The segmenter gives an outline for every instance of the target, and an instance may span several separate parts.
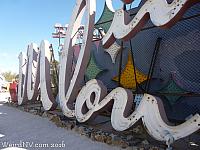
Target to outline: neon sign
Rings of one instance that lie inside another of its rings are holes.
[[[94,79],[87,82],[85,86],[81,87],[81,81],[83,80],[90,54],[90,49],[92,41],[96,8],[96,0],[77,0],[76,5],[73,11],[71,20],[67,30],[66,37],[60,59],[59,78],[59,90],[58,95],[63,114],[68,117],[75,117],[80,122],[84,122],[91,118],[92,116],[103,109],[108,105],[112,106],[111,123],[114,129],[121,131],[128,129],[140,119],[142,119],[144,125],[151,136],[160,141],[165,141],[169,147],[174,141],[184,137],[200,129],[200,116],[197,114],[182,124],[177,126],[170,126],[166,118],[166,116],[162,102],[159,98],[145,93],[139,105],[132,113],[131,111],[133,100],[133,96],[130,90],[119,87],[113,90],[108,95],[107,89],[102,82]],[[128,40],[134,36],[142,28],[146,21],[150,18],[154,24],[154,25],[162,27],[169,27],[176,23],[186,10],[188,8],[197,1],[191,0],[174,0],[170,5],[164,0],[147,0],[132,20],[127,16],[126,12],[122,9],[116,11],[110,28],[107,33],[103,38],[103,43],[106,48],[110,47],[114,43],[116,39]],[[38,51],[36,44],[31,44],[28,46],[26,63],[21,52],[19,59],[19,80],[18,101],[19,105],[28,100],[35,100],[38,94],[38,89],[40,86],[41,94],[41,100],[45,110],[53,110],[56,106],[56,102],[52,94],[50,82],[50,53],[48,41],[42,41]],[[84,12],[86,12],[86,23],[84,27],[83,40],[77,62],[74,70],[72,73],[72,59],[73,53],[72,49],[75,44],[75,34],[81,24],[82,17],[84,16]],[[111,5],[111,0],[109,0],[109,4]],[[90,95],[94,95],[93,99]],[[124,22],[130,22],[127,24]]]

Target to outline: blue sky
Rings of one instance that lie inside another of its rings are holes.
[[[32,42],[34,42],[39,45],[40,45],[41,40],[47,40],[53,44],[55,52],[57,55],[58,40],[52,38],[51,36],[54,31],[54,27],[55,23],[68,24],[70,19],[72,10],[76,0],[0,0],[0,71],[10,71],[18,73],[18,56],[21,51],[26,52],[27,45]],[[97,0],[97,20],[100,15],[103,9],[104,4],[105,0]],[[113,0],[114,6],[116,9],[121,7],[122,4],[120,0]]]

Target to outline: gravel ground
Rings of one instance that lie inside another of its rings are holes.
[[[51,122],[45,118],[33,115],[29,113],[23,112],[14,108],[6,106],[5,107],[3,103],[8,100],[4,99],[5,95],[0,94],[0,149],[6,150],[11,149],[15,150],[16,149],[41,150],[45,149],[60,150],[64,149],[67,150],[105,150],[119,150],[119,147],[110,146],[103,143],[95,142],[83,136],[81,136],[74,132],[58,127]]]

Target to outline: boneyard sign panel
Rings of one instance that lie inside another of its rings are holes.
[[[180,125],[176,126],[170,126],[166,116],[162,101],[158,97],[145,93],[138,107],[131,113],[134,96],[130,90],[118,87],[107,93],[107,87],[99,80],[93,79],[89,81],[82,87],[82,83],[90,57],[90,52],[93,36],[96,7],[96,0],[77,0],[72,15],[67,31],[63,49],[61,53],[59,65],[59,86],[58,98],[64,115],[68,117],[75,117],[80,122],[85,122],[100,111],[107,108],[106,106],[112,106],[111,121],[113,128],[118,131],[122,131],[128,129],[140,119],[142,119],[144,125],[151,136],[160,141],[165,141],[169,147],[174,141],[189,135],[200,129],[200,117],[198,113]],[[128,14],[123,8],[115,11],[113,20],[108,31],[103,37],[102,42],[104,47],[108,49],[117,40],[127,41],[134,37],[142,28],[149,19],[150,19],[155,26],[163,28],[170,28],[177,22],[190,7],[200,1],[197,0],[174,0],[172,3],[168,4],[166,0],[147,0],[134,17],[130,18]],[[27,56],[24,56],[21,52],[19,58],[19,75],[18,98],[18,104],[20,105],[29,100],[35,100],[39,94],[38,89],[40,88],[41,101],[45,110],[52,110],[56,108],[57,104],[55,99],[52,93],[50,81],[51,81],[50,70],[50,45],[48,41],[42,41],[39,50],[36,44],[33,43],[28,45]],[[84,32],[83,39],[77,61],[74,68],[72,61],[73,57],[73,48],[76,42],[76,32],[80,26],[84,15],[86,18],[86,23],[84,26]],[[112,7],[111,0],[107,0],[108,7]]]

